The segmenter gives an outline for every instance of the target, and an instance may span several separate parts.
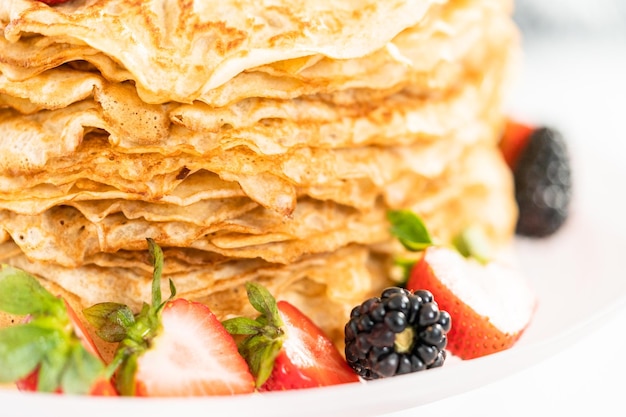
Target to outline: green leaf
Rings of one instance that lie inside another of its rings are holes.
[[[170,278],[169,282],[170,296],[168,299],[169,300],[173,299],[177,293],[176,288],[172,280]]]
[[[65,310],[64,302],[50,293],[37,281],[36,278],[24,271],[7,265],[0,265],[0,310],[4,311],[10,314],[21,315],[36,315],[49,314],[54,315]]]
[[[156,243],[153,239],[147,238],[149,252],[152,258],[153,268],[152,295],[152,305],[155,309],[161,306],[162,301],[161,286],[160,287],[163,265],[163,253],[160,247]]]
[[[264,325],[255,320],[245,317],[237,317],[223,321],[222,324],[228,332],[232,335],[253,335],[262,332]]]
[[[416,214],[408,210],[391,210],[387,212],[387,218],[391,225],[391,232],[407,250],[414,251],[421,251],[434,244],[432,239],[422,219]]]
[[[452,243],[456,250],[462,255],[467,258],[471,257],[484,264],[488,263],[491,257],[491,249],[483,230],[475,227],[471,227],[464,230],[454,238]]]
[[[37,391],[42,392],[53,392],[61,386],[61,377],[65,369],[68,360],[69,350],[69,343],[60,343],[47,351],[41,361],[38,376],[38,380]]]
[[[100,303],[83,310],[83,313],[86,319],[96,330],[96,334],[104,340],[111,343],[120,342],[128,334],[128,330],[135,322],[135,317],[130,308],[122,304],[121,303]]]
[[[247,294],[251,305],[267,319],[270,323],[277,327],[282,327],[283,323],[280,317],[275,299],[265,287],[255,282],[247,282],[246,285]]]
[[[255,341],[248,347],[248,357],[250,357],[250,361],[249,365],[251,372],[255,377],[255,383],[257,388],[262,386],[267,380],[272,373],[275,361],[282,347],[282,341],[275,340],[271,340],[261,337],[257,337]]]
[[[247,362],[251,372],[255,378],[257,387],[263,385],[272,372],[276,358],[282,348],[285,335],[282,329],[283,323],[275,299],[265,287],[257,283],[247,282],[246,289],[250,303],[260,314],[255,320],[244,317],[239,317],[223,321],[223,325],[230,334],[237,335],[245,335],[246,337],[238,342],[239,352]]]
[[[20,325],[0,329],[0,382],[4,383],[13,382],[31,373],[39,364],[45,355],[61,343],[61,338],[58,331],[48,328],[40,326],[34,323],[28,323]]]
[[[88,394],[98,378],[102,377],[104,370],[104,364],[97,358],[87,351],[81,343],[78,342],[72,346],[65,369],[61,378],[61,386],[64,393],[71,394]]]

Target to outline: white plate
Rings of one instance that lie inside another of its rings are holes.
[[[607,143],[596,138],[594,142],[580,136],[583,131],[592,131],[589,118],[585,121],[581,106],[572,110],[571,103],[564,94],[578,82],[569,72],[569,82],[562,83],[562,89],[546,91],[549,79],[538,77],[526,95],[521,95],[515,111],[534,119],[555,121],[570,137],[574,154],[575,196],[573,211],[564,228],[554,237],[539,241],[521,239],[517,241],[520,259],[540,299],[540,303],[532,324],[517,345],[508,351],[470,361],[450,361],[441,368],[379,381],[317,389],[221,398],[179,399],[93,398],[18,393],[12,391],[0,392],[0,405],[14,417],[53,416],[71,416],[108,417],[119,414],[140,416],[207,415],[217,416],[244,415],[259,417],[300,416],[324,416],[359,417],[376,416],[403,410],[414,410],[417,415],[421,406],[448,399],[502,379],[548,359],[595,329],[608,315],[625,306],[626,294],[626,280],[621,273],[621,257],[626,244],[626,229],[621,219],[625,212],[624,201],[614,199],[614,191],[623,188],[621,181],[626,178],[624,167],[606,160],[598,143]],[[533,75],[557,73],[564,68],[561,61],[546,59],[545,68]],[[539,90],[543,91],[543,99],[535,102],[531,99]],[[589,129],[571,131],[566,128],[576,124]],[[606,123],[599,131],[609,135]],[[555,110],[553,106],[569,106]]]

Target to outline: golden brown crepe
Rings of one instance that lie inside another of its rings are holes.
[[[295,5],[279,0],[254,2],[199,0],[178,1],[76,0],[52,7],[33,0],[0,1],[0,227],[0,261],[25,269],[84,307],[103,301],[125,302],[136,308],[149,298],[151,271],[145,238],[151,237],[165,250],[165,276],[173,280],[181,296],[205,302],[221,318],[252,313],[242,285],[251,279],[264,283],[277,297],[291,300],[319,324],[339,343],[351,307],[393,282],[390,272],[394,256],[401,249],[390,233],[385,213],[390,209],[411,209],[422,216],[436,239],[445,243],[470,226],[482,229],[495,250],[509,245],[516,216],[511,175],[496,147],[503,123],[503,103],[518,54],[518,40],[508,0],[317,1]]]

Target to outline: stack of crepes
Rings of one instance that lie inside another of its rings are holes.
[[[385,216],[389,209],[410,209],[422,216],[437,241],[447,242],[467,227],[482,228],[495,248],[510,243],[517,214],[510,175],[496,147],[503,124],[503,99],[518,52],[518,34],[511,19],[512,4],[507,0],[341,0],[308,2],[209,0],[73,0],[53,7],[34,0],[1,0],[0,15],[0,260],[28,271],[73,296],[85,307],[104,300],[122,302],[136,308],[149,299],[152,268],[145,238],[151,237],[165,250],[164,278],[173,280],[180,296],[204,302],[221,318],[250,312],[243,284],[251,279],[265,284],[277,297],[291,300],[337,340],[353,306],[389,284],[389,268],[397,248]]]

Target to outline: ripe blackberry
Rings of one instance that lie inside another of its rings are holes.
[[[414,292],[398,287],[391,287],[382,292],[381,296],[370,298],[352,310],[350,319],[345,327],[345,355],[348,363],[358,375],[367,380],[383,378],[442,366],[446,358],[447,334],[451,327],[450,315],[445,311],[440,311],[430,291],[420,290]]]
[[[516,234],[531,237],[544,237],[552,234],[558,230],[568,217],[572,191],[571,170],[566,144],[559,131],[544,127],[533,130],[513,170],[515,185],[515,195],[519,210],[519,215],[516,227]]]

